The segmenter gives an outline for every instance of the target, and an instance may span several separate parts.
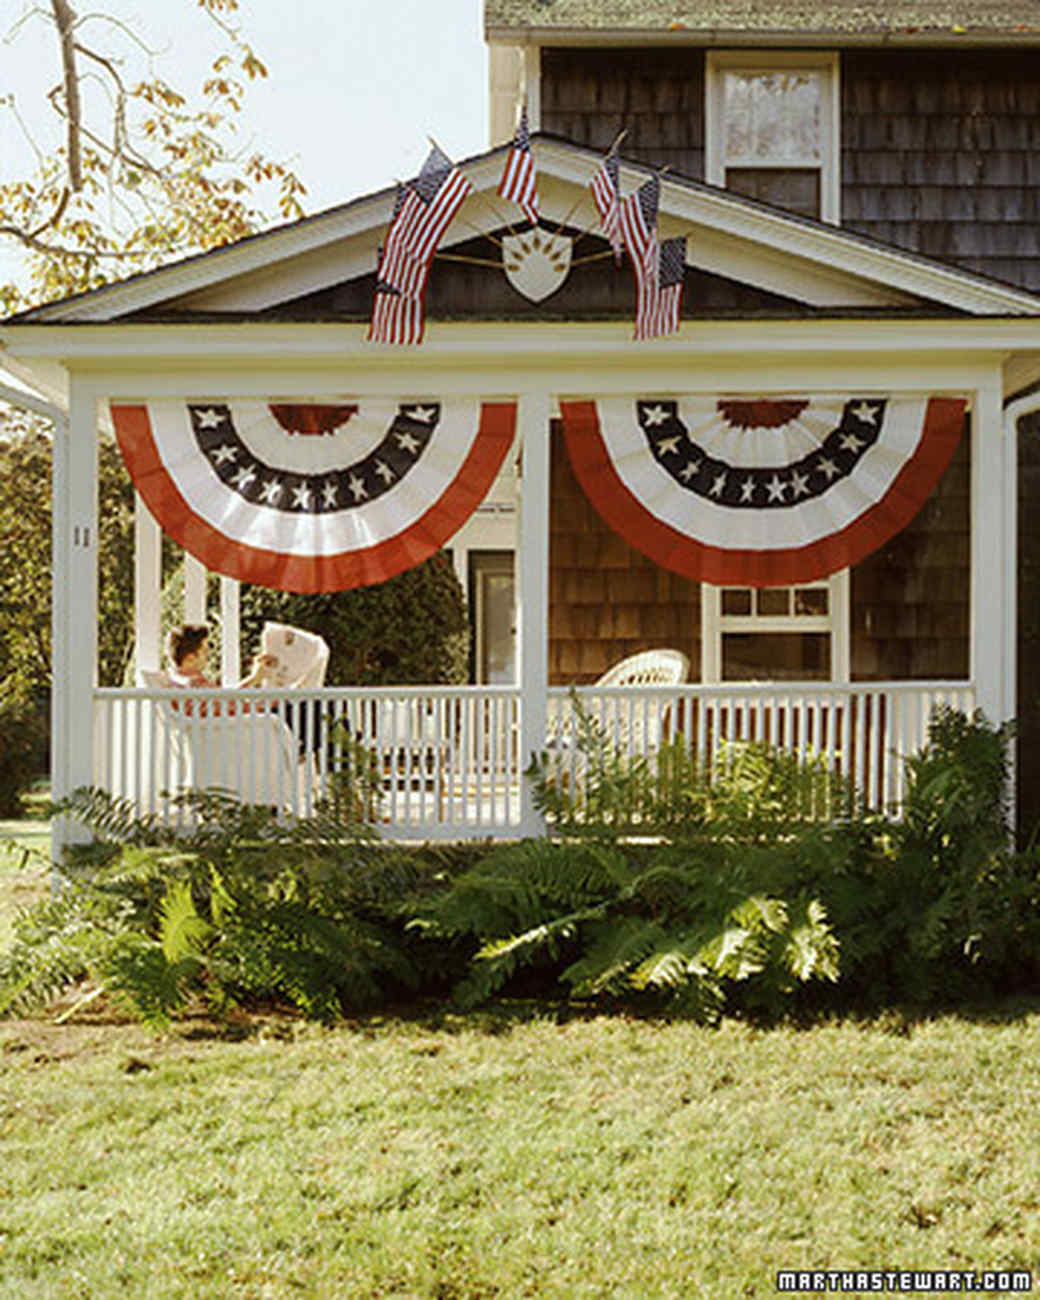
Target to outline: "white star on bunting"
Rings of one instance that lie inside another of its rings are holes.
[[[394,471],[382,461],[377,461],[375,467],[375,471],[378,476],[383,479],[384,483],[388,484],[394,481],[395,477]]]
[[[414,435],[405,432],[396,434],[398,445],[403,449],[410,454],[416,454],[419,448],[420,444]]]
[[[280,481],[276,479],[272,479],[265,482],[260,489],[260,496],[262,501],[269,504],[274,504],[282,493],[283,487]]]
[[[864,441],[853,434],[849,433],[842,436],[841,440],[841,446],[843,450],[855,452],[866,445]]]
[[[775,473],[773,477],[766,485],[769,495],[769,502],[777,501],[784,502],[784,494],[789,485],[781,480]]]
[[[795,499],[801,495],[809,495],[810,491],[808,484],[808,476],[801,474],[796,471],[792,471],[792,481],[791,486]]]
[[[354,497],[355,502],[359,501],[365,498],[369,495],[363,481],[358,475],[354,474],[350,478],[348,482],[348,486]]]
[[[254,468],[247,466],[243,466],[237,470],[232,479],[233,485],[240,489],[243,489],[256,478],[256,472]]]
[[[436,407],[429,407],[417,406],[412,409],[404,411],[404,414],[410,418],[423,423],[431,423],[436,414]]]
[[[337,504],[338,488],[335,482],[327,482],[323,487],[323,505],[327,508],[333,507]]]
[[[646,427],[655,427],[661,425],[668,418],[668,413],[664,407],[657,405],[656,406],[644,408],[644,416]]]
[[[862,422],[876,425],[880,408],[872,405],[864,401],[859,404],[859,406],[852,409],[852,414]]]
[[[230,444],[225,444],[212,450],[210,454],[218,466],[230,461],[234,461],[237,456],[237,448]]]
[[[829,482],[840,475],[840,470],[831,458],[821,457],[817,465],[817,470],[825,475]]]
[[[224,418],[222,413],[209,407],[208,409],[197,411],[197,416],[198,424],[200,429],[213,429],[218,427],[223,422]]]
[[[311,493],[309,488],[305,483],[303,485],[293,488],[293,505],[308,509],[311,501]]]
[[[678,454],[679,436],[670,436],[659,440],[656,444],[656,449],[659,455],[663,456],[667,454]]]
[[[721,472],[714,480],[709,493],[712,496],[721,497],[723,491],[725,487],[727,475]]]
[[[753,493],[755,486],[755,480],[749,477],[741,485],[741,502],[751,502]]]
[[[699,461],[688,461],[683,469],[680,473],[680,477],[687,483],[699,473],[701,466]]]

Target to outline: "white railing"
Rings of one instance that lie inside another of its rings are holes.
[[[513,687],[385,687],[282,691],[193,691],[104,688],[95,692],[94,784],[172,821],[184,816],[170,803],[169,794],[184,788],[220,787],[292,815],[310,815],[322,798],[367,799],[363,812],[389,836],[458,839],[522,834],[520,789],[528,757],[519,753],[521,694]],[[667,743],[681,743],[709,774],[725,759],[725,742],[761,740],[803,756],[816,755],[830,770],[852,781],[872,808],[898,806],[904,792],[904,757],[922,746],[932,709],[942,703],[970,712],[975,694],[967,682],[857,684],[789,684],[550,690],[548,749],[558,767],[580,781],[582,756],[573,742],[575,698],[623,753],[651,754]],[[369,779],[367,796],[357,778],[362,766]]]
[[[633,756],[656,753],[663,745],[681,743],[709,777],[728,761],[727,748],[738,742],[759,741],[805,758],[816,758],[827,771],[852,783],[868,806],[877,810],[899,807],[905,791],[905,757],[920,749],[926,739],[929,719],[934,709],[943,704],[969,713],[974,707],[974,689],[968,682],[909,682],[840,685],[819,683],[696,685],[631,689],[590,687],[569,691],[554,688],[549,691],[550,749],[557,770],[579,782],[584,758],[573,741],[578,710],[592,720],[614,749]]]
[[[183,690],[102,688],[95,691],[94,784],[176,824],[185,818],[167,796],[182,789],[216,787],[231,791],[245,800],[307,817],[324,798],[347,800],[389,834],[461,839],[514,830],[519,824],[519,692],[513,687],[388,687],[305,690]]]

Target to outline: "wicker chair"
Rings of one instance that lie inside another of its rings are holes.
[[[651,754],[659,748],[665,720],[672,707],[672,700],[655,696],[628,698],[613,693],[618,688],[663,687],[680,685],[688,678],[689,660],[681,651],[670,649],[656,649],[640,652],[620,661],[593,683],[591,690],[604,689],[612,693],[596,700],[595,696],[585,704],[588,713],[619,751],[635,754]],[[583,756],[576,754],[574,744],[575,721],[571,700],[565,700],[549,714],[547,748],[556,751],[561,765],[567,768],[573,777],[580,777],[585,767]]]

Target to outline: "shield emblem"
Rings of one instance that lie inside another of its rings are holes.
[[[556,291],[564,282],[569,272],[572,258],[572,241],[569,237],[536,229],[523,234],[506,236],[502,241],[503,266],[508,280],[521,295],[534,302],[540,302]]]

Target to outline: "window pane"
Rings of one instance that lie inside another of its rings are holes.
[[[809,69],[768,72],[726,72],[724,82],[725,108],[725,151],[727,157],[804,160],[820,158],[821,118],[821,73]]]
[[[721,598],[721,611],[723,615],[729,615],[746,616],[751,614],[751,589],[724,589]]]
[[[722,639],[722,681],[755,680],[759,681],[810,680],[827,680],[830,676],[830,636],[825,633],[791,633],[750,634],[724,633]]]
[[[766,616],[788,615],[790,611],[790,588],[764,588],[757,591],[757,614]]]
[[[725,177],[726,188],[746,196],[801,215],[820,219],[820,172],[815,169],[773,168],[728,168]]]
[[[801,615],[824,616],[828,614],[828,597],[829,593],[827,588],[806,588],[795,591],[795,613]]]

